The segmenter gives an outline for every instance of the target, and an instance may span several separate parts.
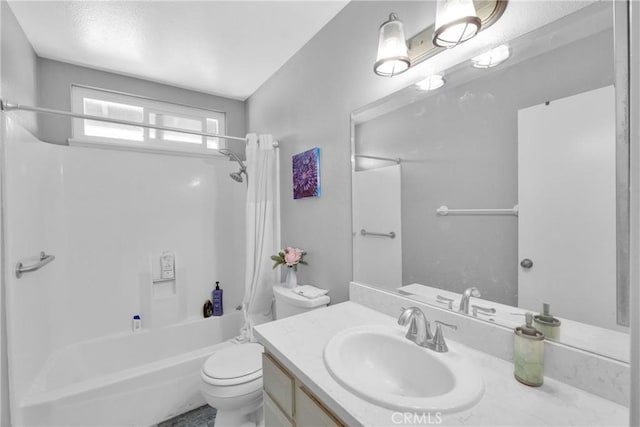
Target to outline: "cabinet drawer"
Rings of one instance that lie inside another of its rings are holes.
[[[288,417],[293,418],[293,406],[294,379],[272,356],[267,353],[263,353],[263,386],[265,391],[269,396],[283,411]]]
[[[292,427],[294,426],[293,422],[289,419],[273,401],[265,391],[263,394],[264,402],[264,415],[265,427]]]
[[[304,386],[301,385],[295,388],[296,414],[296,422],[298,426],[335,427],[343,427],[344,425],[327,409],[321,404],[319,400],[308,391]]]

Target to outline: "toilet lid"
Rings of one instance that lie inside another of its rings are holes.
[[[208,358],[203,367],[203,373],[209,377],[219,379],[231,379],[248,376],[262,370],[262,364],[261,355],[263,352],[263,348],[260,344],[254,343],[243,343],[224,348],[218,351]]]

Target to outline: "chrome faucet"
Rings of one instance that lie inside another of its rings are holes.
[[[434,336],[431,332],[430,325],[423,312],[418,307],[411,307],[407,308],[403,308],[400,316],[398,319],[398,324],[404,326],[410,321],[409,329],[405,337],[420,346],[442,353],[448,351],[448,347],[445,341],[441,326],[445,326],[457,330],[457,326],[438,321],[436,319],[436,331]]]
[[[433,339],[429,322],[422,311],[416,307],[410,307],[408,308],[402,308],[402,312],[398,320],[398,325],[405,326],[410,320],[410,325],[407,333],[406,338],[421,346],[425,347],[427,342]]]
[[[475,287],[470,287],[463,292],[458,311],[469,315],[469,301],[471,297],[480,297],[481,295],[480,291]]]

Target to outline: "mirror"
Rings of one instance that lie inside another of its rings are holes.
[[[614,24],[614,3],[597,3],[508,43],[509,59],[490,68],[475,68],[469,60],[443,72],[445,86],[428,91],[423,84],[413,85],[352,113],[352,161],[354,281],[384,288],[443,308],[459,311],[465,291],[471,288],[467,315],[508,327],[522,325],[527,310],[539,314],[547,303],[555,320],[538,317],[549,339],[628,362],[628,161],[626,68],[615,51],[627,47],[624,29]]]

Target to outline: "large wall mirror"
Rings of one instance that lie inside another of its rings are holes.
[[[496,66],[480,68],[468,61],[443,72],[445,85],[432,91],[428,84],[413,85],[352,113],[353,215],[354,281],[376,286],[438,306],[472,316],[510,328],[524,323],[524,312],[541,313],[546,303],[553,319],[549,338],[628,363],[628,318],[629,152],[627,122],[626,22],[615,9],[615,2],[597,2],[505,45],[510,57]],[[466,291],[469,305],[462,303]]]

